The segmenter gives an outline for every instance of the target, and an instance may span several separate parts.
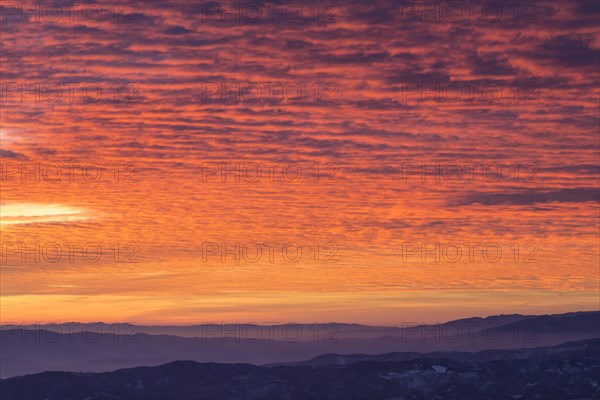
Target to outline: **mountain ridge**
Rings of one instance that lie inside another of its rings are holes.
[[[469,319],[434,326],[416,325],[394,331],[394,335],[384,335],[378,330],[368,332],[352,331],[333,339],[326,334],[315,336],[315,331],[303,332],[307,337],[295,339],[292,333],[285,339],[274,334],[257,339],[239,336],[243,330],[235,331],[234,335],[222,335],[218,332],[204,337],[184,337],[169,335],[153,335],[145,333],[118,335],[111,333],[98,334],[94,331],[65,334],[58,334],[54,331],[2,329],[0,361],[1,378],[59,369],[100,372],[141,365],[160,365],[175,359],[191,359],[198,362],[269,364],[299,362],[328,353],[349,354],[380,354],[394,352],[418,352],[453,351],[472,352],[484,350],[526,348],[556,345],[570,341],[600,337],[600,312],[580,312],[576,313],[536,316],[529,318],[502,317],[503,325],[494,319],[484,323]]]
[[[332,399],[447,399],[498,400],[510,398],[576,399],[597,398],[600,394],[600,338],[591,340],[567,343],[553,348],[540,348],[530,349],[531,356],[525,359],[513,359],[468,363],[457,361],[450,358],[418,358],[402,361],[361,361],[343,365],[315,366],[259,366],[248,364],[199,363],[187,360],[175,361],[154,367],[145,366],[100,373],[89,373],[54,371],[0,380],[0,393],[3,400],[14,400],[26,398],[30,400],[109,399],[220,399],[229,400],[240,399],[257,400],[266,398],[286,400],[305,399],[325,400]],[[566,358],[564,353],[561,348],[571,351]],[[514,350],[503,350],[508,353]]]

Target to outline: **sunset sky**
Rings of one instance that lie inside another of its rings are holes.
[[[598,2],[592,0],[523,2],[481,2],[474,10],[452,8],[442,1],[432,11],[403,1],[292,3],[286,8],[266,2],[220,3],[226,13],[221,15],[213,3],[184,1],[82,2],[57,14],[55,9],[21,10],[16,2],[1,2],[1,213],[2,249],[0,323],[123,321],[148,324],[185,324],[207,322],[348,322],[389,325],[506,313],[551,313],[599,309],[599,50]]]

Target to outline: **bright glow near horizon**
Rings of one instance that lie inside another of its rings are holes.
[[[82,210],[74,207],[57,204],[21,203],[13,203],[9,204],[0,204],[0,223],[3,225],[56,222],[61,222],[83,220],[88,218]]]

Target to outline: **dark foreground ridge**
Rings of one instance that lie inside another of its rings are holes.
[[[85,399],[179,399],[257,399],[318,399],[397,399],[473,399],[541,399],[600,399],[600,338],[567,343],[558,346],[523,350],[498,350],[481,362],[474,355],[471,362],[458,352],[454,360],[452,352],[445,353],[443,358],[418,358],[402,361],[382,361],[387,355],[378,356],[375,360],[353,362],[342,365],[259,366],[244,364],[199,363],[191,361],[178,361],[154,367],[140,367],[103,373],[49,372],[0,380],[0,396],[3,400],[40,399],[54,400]]]

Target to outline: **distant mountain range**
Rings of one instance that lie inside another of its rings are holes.
[[[350,324],[335,324],[280,326],[238,325],[217,326],[211,325],[153,327],[119,324],[119,334],[115,334],[115,327],[107,324],[96,324],[93,329],[82,332],[73,324],[54,325],[51,329],[35,329],[31,326],[21,327],[3,325],[0,341],[0,377],[5,378],[47,371],[103,372],[143,365],[151,366],[163,364],[176,360],[190,360],[198,362],[247,363],[259,365],[279,363],[292,363],[317,357],[310,365],[343,364],[346,357],[352,362],[356,360],[369,361],[368,355],[392,353],[471,352],[505,349],[532,348],[600,337],[600,311],[535,316],[509,315],[463,319],[436,325],[407,324],[403,327],[374,327]],[[394,356],[388,361],[403,362],[416,354]],[[322,354],[365,354],[365,356],[321,356]],[[472,362],[463,356],[454,355],[457,362]],[[491,360],[482,356],[478,363]],[[432,358],[443,357],[443,354],[435,354]],[[421,359],[430,355],[418,355]]]
[[[406,332],[421,327],[459,325],[464,326],[470,326],[479,331],[485,326],[496,325],[502,325],[538,317],[534,315],[511,314],[485,317],[466,318],[438,324],[425,324],[417,322],[405,322],[403,327],[383,326],[371,326],[358,324],[338,323],[333,322],[316,324],[278,324],[270,325],[248,324],[219,324],[209,323],[186,326],[176,326],[136,325],[128,323],[110,324],[101,322],[91,323],[85,323],[73,322],[49,325],[45,328],[58,332],[67,333],[97,330],[104,333],[114,333],[126,335],[137,333],[144,333],[150,335],[167,335],[192,338],[205,337],[218,337],[222,334],[231,337],[233,332],[242,333],[240,329],[246,329],[245,336],[257,337],[260,330],[262,338],[273,338],[278,341],[293,337],[299,326],[303,333],[298,337],[298,341],[313,341],[315,336],[315,330],[319,331],[321,340],[327,337],[334,339],[360,338],[365,339],[387,336],[401,336]],[[44,325],[25,325],[3,324],[2,328],[6,330],[15,329],[35,330],[44,329]],[[566,316],[572,316],[586,313],[576,313],[562,314]]]
[[[0,396],[3,400],[136,399],[211,399],[281,400],[376,399],[432,399],[462,400],[551,399],[600,399],[600,338],[563,344],[559,346],[516,350],[499,350],[477,353],[463,353],[411,354],[395,353],[376,356],[348,356],[328,355],[293,366],[259,366],[247,364],[225,364],[178,361],[154,367],[140,367],[103,373],[48,372],[0,380]],[[338,357],[344,357],[344,362],[340,365]]]

